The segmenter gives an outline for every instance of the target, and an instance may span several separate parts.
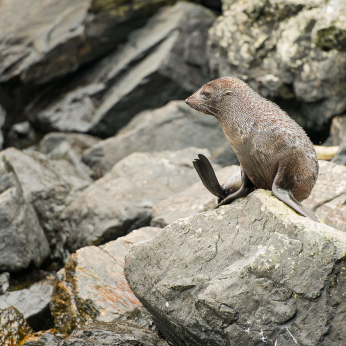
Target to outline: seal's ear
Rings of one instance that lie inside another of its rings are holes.
[[[223,95],[234,95],[236,94],[232,91],[228,91]]]

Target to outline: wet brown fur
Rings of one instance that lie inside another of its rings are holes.
[[[318,176],[318,160],[312,143],[302,128],[277,105],[261,96],[257,93],[244,82],[234,77],[225,77],[217,79],[206,84],[190,97],[186,101],[192,108],[215,117],[221,125],[226,137],[237,156],[241,165],[255,188],[260,188],[271,190],[275,176],[277,184],[285,190],[289,190],[298,201],[302,201],[309,196]],[[206,98],[205,93],[209,93],[210,97]]]

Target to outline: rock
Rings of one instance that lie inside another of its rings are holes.
[[[143,25],[147,18],[166,2],[162,0],[158,1],[140,1],[135,4],[113,1],[89,0],[68,1],[38,0],[29,3],[24,0],[19,1],[1,2],[0,7],[0,67],[0,82],[6,82],[19,79],[23,83],[43,83],[76,70],[81,65],[97,59],[109,52],[120,43],[125,42],[130,32],[137,27]]]
[[[84,151],[98,143],[99,139],[95,137],[89,135],[72,133],[48,133],[41,141],[37,149],[40,152],[46,155],[49,159],[54,160],[66,160],[72,164],[80,175],[87,180],[89,180],[91,172],[89,168],[81,161],[81,157]]]
[[[18,217],[17,223],[23,222],[31,219],[35,221],[39,227],[36,215],[29,217],[29,213],[34,214],[32,205],[36,213],[49,242],[52,253],[50,256],[60,258],[64,256],[64,252],[63,245],[65,240],[61,228],[60,215],[64,208],[84,189],[91,183],[80,177],[72,165],[66,161],[50,161],[43,154],[36,152],[24,153],[13,148],[9,148],[1,152],[0,159],[4,164],[4,168],[0,178],[0,189],[2,189],[2,183],[6,185],[8,180],[12,181],[11,186],[17,186],[8,191],[4,197],[3,203],[17,203],[13,206],[2,209],[4,213],[8,210],[11,214],[11,218]],[[24,198],[13,200],[15,192],[18,196],[23,193]],[[34,237],[34,233],[23,224],[24,229]],[[24,219],[24,212],[28,214]],[[17,249],[13,252],[18,253]],[[13,183],[15,180],[17,185]],[[13,208],[17,208],[15,212]],[[34,260],[41,261],[35,258]]]
[[[58,346],[59,343],[67,337],[67,335],[59,333],[56,329],[50,329],[46,331],[40,331],[32,334],[25,337],[21,343],[20,346]]]
[[[0,331],[1,329],[0,337],[0,341],[1,345],[6,346],[18,346],[25,336],[32,333],[33,331],[26,321],[21,313],[14,307],[10,307],[0,311]]]
[[[312,34],[314,43],[319,47],[324,50],[329,51],[327,50],[335,49],[346,52],[346,3],[342,0],[329,0],[324,6],[316,23]]]
[[[346,64],[346,53],[335,50],[324,51],[315,45],[312,39],[314,25],[321,15],[322,0],[307,1],[303,0],[293,1],[289,0],[243,1],[223,1],[223,15],[217,19],[209,32],[209,39],[208,43],[210,66],[213,77],[233,75],[244,79],[252,87],[263,96],[271,99],[277,103],[313,136],[321,130],[328,131],[331,117],[345,113],[346,108],[346,99],[344,93],[346,82],[345,70]]]
[[[6,293],[9,287],[10,274],[7,272],[5,272],[0,274],[0,295]],[[1,301],[1,296],[0,299]]]
[[[323,145],[332,146],[340,146],[346,137],[346,115],[342,115],[344,116],[337,116],[333,118],[330,129],[330,135],[327,139]]]
[[[72,252],[81,247],[89,245],[98,245],[126,234],[137,228],[149,225],[152,215],[152,209],[154,205],[171,195],[181,191],[196,183],[199,179],[191,162],[199,152],[209,156],[208,151],[203,149],[188,148],[183,150],[171,152],[167,151],[152,153],[134,153],[118,162],[110,172],[90,186],[65,209],[62,215],[67,248]]]
[[[177,194],[168,197],[153,207],[153,214],[151,222],[151,226],[164,227],[180,218],[185,218],[199,213],[208,210],[214,209],[217,204],[217,198],[208,191],[201,182],[199,182]],[[222,185],[228,178],[234,174],[240,174],[239,166],[229,166],[231,167],[226,167],[221,170],[216,170],[217,177]]]
[[[69,337],[60,344],[62,346],[71,346],[80,344],[84,345],[107,346],[111,346],[115,345],[120,346],[130,346],[134,345],[143,346],[168,346],[168,344],[157,335],[140,326],[133,322],[112,322],[108,323],[102,322],[97,322],[99,323],[90,324],[82,329],[74,331],[70,337]]]
[[[332,160],[333,163],[341,165],[346,165],[346,141],[344,141],[340,146],[338,151]]]
[[[6,147],[14,147],[20,149],[25,149],[30,147],[35,146],[42,136],[41,134],[37,133],[28,121],[24,121],[13,125],[5,132],[5,137],[4,141]]]
[[[53,288],[53,277],[49,280],[44,280],[30,286],[30,288],[26,289],[9,292],[6,294],[0,296],[0,309],[4,309],[10,306],[14,307],[20,311],[31,327],[35,330],[45,329],[48,325],[47,321],[51,320],[51,315],[49,307],[49,302],[50,304]]]
[[[210,116],[205,116],[187,106],[184,101],[173,101],[163,107],[155,110],[145,111],[139,114],[115,136],[97,143],[83,154],[83,161],[94,170],[94,175],[99,174],[103,175],[112,169],[113,165],[125,157],[135,152],[155,152],[165,150],[180,150],[189,147],[201,147],[209,149],[212,156],[219,156],[220,148],[226,145],[231,148],[224,135],[221,127],[216,119]],[[230,148],[235,158],[235,153]]]
[[[2,128],[5,122],[6,117],[6,113],[4,109],[0,103],[0,151],[3,147],[3,144],[4,140],[3,135]]]
[[[216,18],[213,13],[202,6],[190,3],[182,2],[170,8],[167,8],[151,18],[143,28],[133,32],[129,38],[129,42],[122,47],[84,71],[77,73],[75,77],[69,79],[66,83],[51,90],[42,91],[27,110],[27,116],[41,128],[43,132],[52,131],[70,131],[89,133],[104,138],[112,136],[134,116],[145,109],[152,109],[160,107],[174,99],[184,99],[208,80],[207,65],[207,56],[205,50],[208,29]]]
[[[345,258],[346,252],[346,234],[321,223],[316,223],[299,215],[272,195],[270,191],[256,190],[246,198],[236,200],[230,205],[177,221],[165,228],[151,240],[133,245],[125,259],[125,276],[134,293],[152,315],[159,330],[171,345],[224,345],[268,345],[337,346],[344,338],[346,328],[344,323],[346,303],[344,294],[346,283]]]
[[[0,158],[0,272],[5,271],[18,271],[26,268],[32,263],[38,268],[50,254],[49,244],[45,234],[41,227],[33,206],[26,200],[21,185],[18,181],[18,178],[8,160],[5,159],[5,151],[3,151]]]
[[[344,166],[338,165],[332,162],[323,161],[319,161],[319,175],[315,186],[309,198],[302,203],[315,212],[326,224],[339,230],[346,232],[346,167]]]
[[[92,246],[81,249],[71,256],[65,267],[58,272],[57,279],[54,286],[54,290],[52,298],[51,308],[55,321],[55,325],[61,332],[69,334],[75,329],[85,325],[89,323],[98,321],[109,322],[113,320],[121,314],[141,305],[129,288],[123,274],[124,256],[133,243],[149,239],[159,232],[159,228],[146,227],[135,231],[128,235],[99,247]]]

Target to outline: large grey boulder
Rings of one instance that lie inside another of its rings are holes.
[[[180,150],[189,147],[200,147],[207,148],[211,153],[211,158],[217,160],[226,145],[230,146],[225,137],[221,127],[218,122],[214,117],[205,115],[192,109],[186,105],[184,101],[172,101],[160,109],[144,111],[133,118],[129,124],[119,131],[117,135],[97,143],[89,149],[84,152],[83,161],[85,163],[93,169],[95,175],[108,173],[115,163],[123,158],[135,152],[155,152],[165,150]],[[229,161],[228,165],[236,163],[237,159],[235,153],[230,149],[234,154],[229,156]]]
[[[313,133],[329,127],[329,122],[332,117],[344,113],[346,109],[346,76],[344,72],[346,65],[346,53],[335,50],[324,51],[313,43],[312,34],[315,24],[323,13],[323,0],[316,0],[310,1],[300,0],[294,1],[290,0],[244,1],[227,1],[223,1],[223,15],[217,19],[209,33],[209,49],[210,65],[213,76],[222,76],[231,75],[240,77],[250,84],[253,88],[265,97],[271,98],[281,106],[305,128]]]
[[[62,215],[64,222],[64,232],[66,239],[66,247],[72,252],[81,247],[89,245],[98,245],[126,234],[133,230],[150,224],[153,206],[165,198],[189,187],[199,180],[191,161],[197,157],[198,152],[210,156],[206,149],[188,148],[183,150],[173,152],[167,151],[152,153],[134,153],[118,162],[110,172],[83,191],[64,211]]]
[[[26,200],[25,196],[17,175],[13,168],[3,156],[0,159],[0,271],[17,271],[27,268],[32,262],[35,266],[39,267],[50,254],[50,249],[48,241],[38,219],[34,208],[30,202]]]
[[[146,227],[134,231],[130,234],[108,243],[100,247],[90,246],[79,250],[71,256],[65,267],[58,272],[51,303],[51,309],[54,317],[55,327],[64,333],[71,333],[74,329],[82,327],[91,322],[111,322],[117,317],[126,312],[131,311],[135,308],[141,305],[128,286],[123,273],[124,260],[125,254],[134,243],[150,239],[161,230],[158,228]]]
[[[323,161],[319,161],[319,175],[315,187],[314,187],[310,196],[307,200],[303,201],[303,204],[312,210],[328,225],[346,233],[346,166],[339,165],[332,162]]]
[[[24,83],[43,83],[76,70],[81,65],[91,61],[109,52],[117,45],[124,42],[131,30],[144,24],[145,20],[161,6],[165,4],[165,0],[129,2],[93,0],[62,1],[46,0],[37,0],[28,2],[24,0],[0,2],[0,83],[18,79]]]
[[[85,71],[77,74],[74,78],[70,78],[62,87],[40,92],[39,96],[31,106],[27,114],[45,130],[88,132],[104,138],[113,135],[135,115],[145,109],[154,109],[162,106],[172,99],[184,99],[208,80],[206,47],[207,31],[214,21],[215,17],[213,13],[202,6],[191,3],[181,2],[170,8],[165,9],[151,18],[143,28],[133,32],[129,38],[129,42]]]
[[[230,205],[179,220],[166,227],[151,240],[134,245],[125,257],[125,276],[133,292],[153,316],[156,325],[167,340],[174,346],[187,345],[242,345],[246,346],[267,345],[338,346],[346,334],[345,320],[346,300],[344,294],[346,282],[345,260],[346,250],[346,237],[345,233],[298,215],[268,191],[257,190],[245,198],[236,200]]]
[[[42,231],[41,226],[47,236],[42,235],[46,241],[48,239],[52,252],[51,256],[61,258],[64,254],[63,244],[65,240],[61,231],[60,215],[64,208],[84,189],[91,183],[79,175],[78,173],[70,163],[64,160],[59,161],[49,160],[43,154],[36,152],[25,153],[15,149],[10,148],[1,152],[0,159],[3,163],[3,169],[0,175],[0,189],[8,191],[2,194],[3,198],[4,208],[1,208],[3,214],[8,220],[13,219],[18,219],[10,224],[12,228],[16,224],[22,224],[23,230],[27,232],[29,237],[36,238],[38,233],[33,230],[38,227]],[[40,243],[36,243],[37,249],[34,251],[42,251]],[[35,261],[42,263],[41,256],[36,256]],[[14,251],[13,256],[22,252],[19,248]],[[18,232],[14,232],[10,239],[15,236]],[[4,206],[12,202],[12,206]],[[12,190],[7,188],[12,186]],[[43,252],[47,255],[47,250]]]
[[[53,290],[53,277],[36,283],[26,289],[9,292],[0,296],[0,309],[4,309],[11,306],[15,307],[22,314],[29,324],[34,330],[38,330],[43,329],[47,326],[47,322],[51,317],[49,306]]]
[[[185,218],[199,213],[205,211],[213,209],[217,206],[217,198],[208,191],[201,182],[199,182],[182,191],[163,200],[154,206],[152,215],[151,226],[164,227],[180,218]],[[240,176],[240,171],[239,166],[230,166],[219,170],[215,167],[217,177],[221,185],[224,184],[228,179],[234,175]]]

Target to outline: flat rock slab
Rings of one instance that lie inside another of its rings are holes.
[[[111,346],[115,345],[120,346],[168,346],[167,343],[152,332],[130,321],[128,322],[119,322],[101,323],[101,322],[88,325],[82,329],[74,331],[70,337],[69,337],[60,344],[62,346],[74,346],[80,344],[98,346]]]
[[[246,346],[267,345],[338,346],[346,334],[345,320],[346,300],[344,294],[346,286],[346,234],[321,223],[316,223],[297,214],[267,191],[257,190],[245,198],[234,201],[231,205],[179,220],[166,227],[153,239],[133,246],[126,256],[125,265],[125,276],[132,290],[148,311],[153,315],[155,323],[168,341],[174,346],[187,345],[242,345]]]
[[[165,4],[165,1],[138,1],[135,7],[132,2],[123,3],[119,1],[83,0],[70,1],[64,0],[57,2],[53,0],[36,0],[29,3],[24,0],[0,2],[0,82],[5,82],[18,78],[24,83],[44,83],[54,78],[61,77],[75,70],[81,65],[96,59],[112,50],[116,45],[125,41],[132,30],[144,24],[145,20],[161,6]],[[118,35],[113,35],[115,30]]]
[[[0,331],[1,329],[0,338],[0,344],[4,346],[18,346],[23,339],[28,335],[32,333],[33,331],[26,321],[23,316],[15,307],[9,307],[3,310],[0,310]]]
[[[213,209],[217,206],[217,198],[208,191],[200,181],[189,188],[177,194],[171,196],[158,203],[153,209],[153,217],[151,221],[151,226],[164,227],[180,218],[192,216],[201,212]],[[230,166],[216,171],[217,177],[221,185],[231,176],[240,172],[239,166]]]
[[[4,309],[10,306],[14,307],[23,314],[24,318],[28,321],[29,325],[36,330],[44,328],[46,321],[50,316],[49,303],[50,303],[53,290],[53,277],[49,280],[44,280],[30,286],[30,288],[26,289],[9,292],[0,296],[0,309]]]
[[[132,32],[127,43],[101,60],[96,62],[67,80],[63,85],[40,92],[26,114],[39,123],[43,130],[47,132],[53,129],[60,131],[89,133],[104,138],[112,136],[134,116],[145,109],[154,109],[162,106],[171,100],[178,99],[184,99],[202,85],[208,81],[206,42],[209,28],[215,19],[213,12],[202,6],[186,2],[180,2],[175,5],[164,9],[149,19],[145,26]],[[155,1],[151,0],[144,2],[138,1],[134,7],[143,5],[150,9],[152,4],[157,7],[169,1],[165,0]],[[114,28],[113,37],[121,36],[122,31]],[[143,20],[140,14],[133,22],[137,25]],[[101,35],[100,44],[105,38]],[[144,9],[146,15],[151,13]]]
[[[66,235],[66,245],[71,252],[83,246],[92,245],[99,245],[124,235],[133,230],[150,224],[153,206],[165,198],[183,190],[197,182],[199,178],[192,164],[192,160],[197,157],[198,153],[204,153],[209,157],[209,151],[202,149],[189,148],[173,152],[167,151],[152,153],[134,153],[118,162],[110,172],[83,191],[65,210],[62,215],[64,222],[64,231]]]
[[[302,203],[312,210],[328,225],[346,233],[346,166],[336,164],[331,162],[323,161],[319,161],[319,175],[315,186],[309,198]]]
[[[105,174],[119,161],[123,158],[135,152],[155,152],[165,150],[180,150],[189,147],[200,147],[207,148],[211,153],[211,158],[217,160],[223,151],[223,147],[227,145],[230,147],[217,120],[213,117],[202,114],[187,106],[184,101],[173,101],[158,109],[145,111],[134,117],[129,124],[122,128],[116,136],[107,139],[96,144],[84,152],[83,161],[94,170],[94,175]],[[228,165],[238,162],[234,153],[230,150]]]
[[[75,329],[85,325],[89,323],[98,321],[109,322],[113,320],[121,314],[141,305],[128,286],[123,273],[124,258],[125,254],[134,243],[141,241],[148,240],[161,230],[158,228],[147,227],[134,231],[128,235],[99,247],[92,246],[81,249],[71,256],[64,269],[60,270],[57,275],[57,279],[54,286],[54,292],[52,298],[51,309],[54,316],[55,325],[61,332],[69,334]]]

